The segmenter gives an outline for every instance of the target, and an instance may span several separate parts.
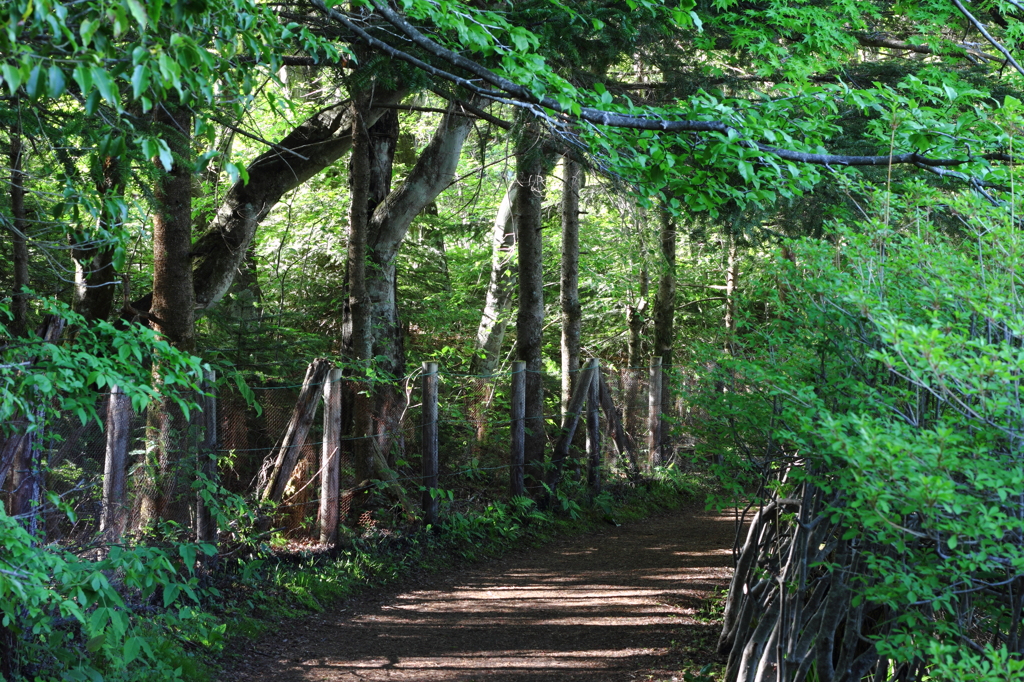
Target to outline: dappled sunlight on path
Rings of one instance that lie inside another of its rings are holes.
[[[330,612],[283,627],[281,634],[261,639],[232,679],[242,682],[278,680],[346,682],[388,680],[531,682],[543,680],[599,681],[636,679],[635,672],[661,668],[674,641],[718,636],[718,625],[700,625],[691,617],[709,591],[727,586],[732,566],[733,518],[692,512],[680,512],[557,543],[457,573],[430,577],[421,588],[387,596],[380,604],[361,604],[351,611]]]

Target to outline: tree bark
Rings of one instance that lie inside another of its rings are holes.
[[[249,179],[247,183],[240,180],[229,189],[209,228],[195,245],[195,296],[197,304],[203,308],[213,308],[227,292],[254,236],[257,227],[284,194],[299,186],[338,160],[351,149],[352,105],[347,101],[323,110],[306,120],[271,149],[257,157],[247,168]],[[372,105],[395,105],[410,92],[405,86],[393,89],[377,89],[365,117],[367,125],[372,125],[387,109]]]
[[[396,297],[396,261],[398,252],[412,222],[447,187],[455,173],[463,145],[472,127],[472,120],[464,116],[444,115],[430,142],[420,156],[406,180],[375,208],[370,219],[367,255],[369,265],[366,276],[373,336],[373,355],[383,357],[382,369],[395,376],[403,375],[405,362]]]
[[[731,233],[728,237],[728,251],[726,267],[726,306],[724,323],[726,332],[726,350],[732,353],[736,327],[736,293],[739,277],[739,262],[736,238]]]
[[[339,495],[340,482],[341,442],[341,399],[343,386],[341,369],[332,369],[328,374],[323,389],[324,406],[323,415],[323,438],[321,462],[320,527],[320,543],[336,545],[340,512]]]
[[[372,424],[372,407],[365,375],[371,355],[370,316],[366,277],[368,214],[371,169],[370,156],[370,140],[365,118],[368,106],[357,99],[352,106],[352,152],[350,162],[350,202],[347,255],[348,303],[349,318],[343,331],[348,338],[347,355],[357,374],[353,410],[353,456],[357,479],[361,481],[371,479],[373,469],[372,450],[370,440]]]
[[[476,352],[472,359],[470,367],[471,375],[486,376],[493,374],[497,367],[508,321],[506,314],[513,294],[513,278],[509,265],[513,259],[517,232],[514,219],[515,215],[513,208],[517,202],[518,184],[512,183],[507,189],[496,214],[492,231],[492,253],[490,275],[483,311],[477,333]]]
[[[544,410],[542,339],[544,317],[542,211],[547,166],[537,124],[527,120],[524,132],[516,144],[516,182],[518,189],[515,209],[518,247],[518,280],[519,308],[517,318],[517,358],[526,363],[525,451],[527,486],[537,493],[543,480],[543,465],[546,442]]]
[[[659,209],[660,233],[660,255],[658,288],[654,305],[654,355],[661,358],[662,378],[662,393],[660,402],[662,413],[667,414],[672,403],[670,374],[673,365],[674,325],[676,294],[676,224],[668,211],[663,204]],[[657,449],[662,462],[666,462],[671,453],[667,451],[668,430],[662,421],[660,439]]]
[[[565,414],[580,365],[581,307],[578,288],[579,276],[579,198],[583,173],[580,164],[566,155],[563,159],[563,190],[561,202],[562,242],[560,295],[561,311],[561,412]]]
[[[114,248],[107,242],[98,242],[93,239],[76,240],[71,252],[75,268],[75,309],[88,320],[106,320],[111,313],[116,287],[116,273],[113,266]],[[114,200],[123,198],[126,185],[126,176],[122,160],[117,157],[106,157],[101,160],[100,176],[96,182],[97,193],[105,200]],[[108,231],[121,220],[121,216],[110,214],[105,211],[101,219],[100,232]]]
[[[11,169],[10,178],[10,195],[12,224],[7,228],[11,235],[12,241],[14,276],[11,312],[14,317],[7,326],[13,337],[25,337],[28,332],[28,296],[22,292],[22,287],[29,287],[29,256],[27,242],[27,219],[24,206],[25,184],[26,178],[23,168],[23,147],[20,126],[15,123],[10,132],[9,160]]]
[[[397,301],[397,258],[399,250],[415,217],[434,202],[438,195],[447,187],[455,173],[464,143],[472,127],[472,120],[464,116],[445,115],[405,181],[378,204],[369,219],[366,283],[369,306],[372,352],[378,371],[397,380],[405,374],[405,359],[403,333]],[[374,396],[374,410],[378,420],[379,445],[390,463],[394,461],[394,433],[400,429],[399,418],[404,411],[405,397],[395,382],[375,385]],[[394,150],[393,143],[390,149],[388,175]]]
[[[131,407],[129,398],[119,386],[110,386],[105,418],[106,440],[102,497],[102,511],[100,521],[100,530],[109,542],[119,542],[125,530],[126,513],[125,506],[126,497],[125,482],[129,447]]]
[[[171,171],[161,174],[154,189],[153,242],[153,290],[150,320],[156,333],[180,350],[191,353],[195,347],[194,322],[195,305],[191,261],[191,211],[192,179],[190,137],[193,117],[187,109],[158,107],[156,121],[174,156]],[[146,470],[149,477],[142,496],[141,519],[144,525],[160,518],[174,518],[182,515],[183,495],[178,494],[178,481],[188,475],[178,468],[181,451],[179,440],[188,426],[181,411],[169,398],[159,397],[150,404],[147,428],[149,441],[154,445],[149,450]],[[160,385],[160,367],[153,365],[154,384]]]

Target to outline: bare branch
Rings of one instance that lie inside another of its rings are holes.
[[[987,30],[966,8],[959,0],[953,0],[953,3],[957,8],[993,46],[1005,56],[1007,61],[1015,68],[1018,73],[1024,76],[1024,69],[1013,57],[1006,48],[993,37]]]

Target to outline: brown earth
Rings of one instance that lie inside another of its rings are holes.
[[[398,590],[366,596],[305,620],[282,624],[281,629],[248,645],[231,677],[238,682],[275,681],[321,681],[344,682],[394,680],[485,682],[537,682],[543,680],[586,682],[675,678],[676,671],[712,660],[719,624],[693,618],[711,590],[727,586],[732,570],[733,518],[691,510],[642,521],[563,541],[449,574],[436,574]]]

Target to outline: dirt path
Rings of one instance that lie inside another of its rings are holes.
[[[365,599],[346,610],[322,613],[257,642],[233,678],[239,681],[321,681],[344,682],[394,680],[484,682],[532,682],[554,680],[589,682],[647,679],[673,669],[689,643],[714,641],[719,627],[697,623],[692,617],[709,590],[726,586],[731,573],[732,518],[691,511],[624,525],[583,537],[570,539],[452,574],[430,576],[418,588],[387,595],[379,603]]]

